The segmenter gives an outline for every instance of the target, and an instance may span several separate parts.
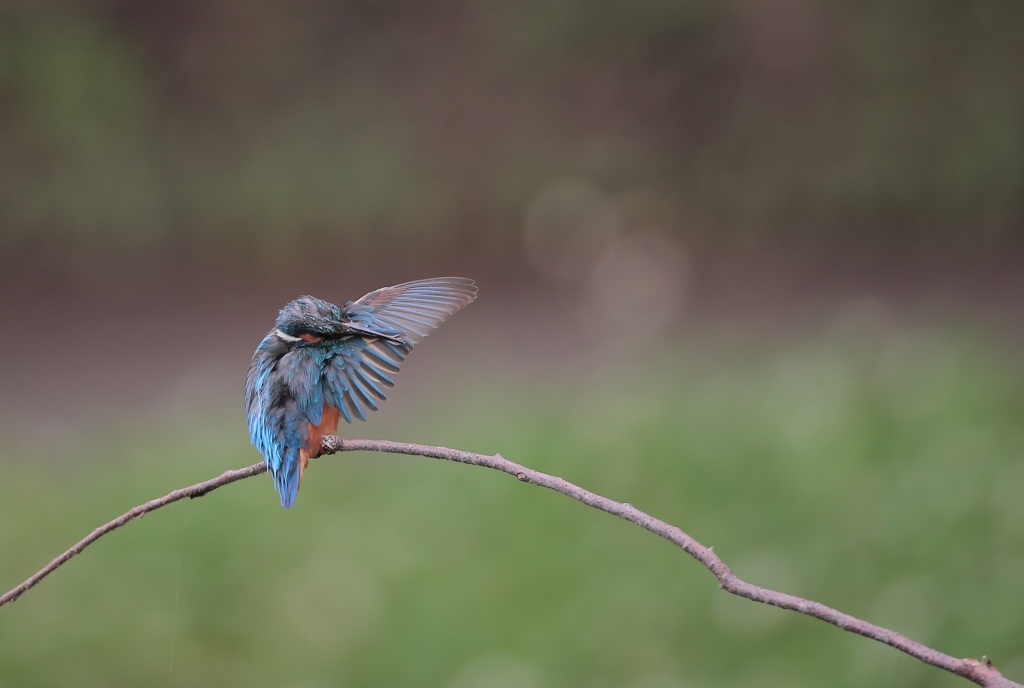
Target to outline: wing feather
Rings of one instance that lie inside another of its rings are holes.
[[[393,378],[415,344],[431,333],[452,314],[472,301],[478,289],[472,280],[459,277],[445,277],[411,282],[376,290],[344,305],[343,312],[355,323],[371,331],[402,338],[402,341],[391,341],[366,335],[353,336],[333,343],[323,368],[322,383],[324,401],[339,409],[342,418],[351,423],[353,419],[365,420],[367,412],[376,410],[386,398],[386,390],[394,385]]]
[[[376,290],[345,306],[354,320],[365,321],[369,326],[401,332],[413,345],[427,336],[456,311],[476,298],[477,288],[472,279],[458,277],[443,277],[405,283]]]

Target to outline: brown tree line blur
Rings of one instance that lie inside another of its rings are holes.
[[[635,2],[241,2],[99,0],[95,2],[5,3],[0,15],[0,250],[5,256],[149,254],[180,256],[279,254],[309,238],[323,245],[474,251],[480,257],[515,255],[524,219],[539,196],[567,180],[578,180],[623,201],[624,222],[699,241],[763,244],[790,241],[1001,245],[1014,239],[1024,221],[1024,58],[1019,39],[1024,5],[1007,0],[982,3],[747,1]]]

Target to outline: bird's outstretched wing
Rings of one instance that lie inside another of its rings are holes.
[[[373,291],[355,301],[347,302],[342,309],[351,321],[369,330],[389,336],[398,336],[402,342],[362,335],[341,340],[333,344],[330,356],[324,368],[322,379],[324,402],[338,409],[342,418],[349,422],[354,418],[365,420],[367,411],[376,410],[386,397],[386,389],[394,385],[392,378],[413,346],[431,333],[452,314],[476,298],[477,287],[471,279],[458,277],[446,277],[410,282]]]
[[[343,310],[349,313],[350,317],[361,322],[365,317],[374,329],[396,330],[402,333],[412,345],[417,343],[427,336],[456,311],[476,299],[477,288],[472,279],[459,277],[443,277],[409,282],[372,291],[355,301],[346,303]]]

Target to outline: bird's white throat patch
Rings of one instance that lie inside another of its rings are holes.
[[[285,341],[293,343],[301,341],[303,340],[299,337],[292,336],[285,333],[279,329],[275,329],[275,334],[280,338]]]

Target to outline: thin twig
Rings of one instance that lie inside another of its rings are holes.
[[[265,465],[261,462],[244,468],[228,471],[215,478],[173,491],[164,496],[139,505],[94,530],[26,580],[0,597],[0,606],[13,602],[30,589],[101,537],[152,511],[182,499],[200,497],[222,486],[265,472]]]
[[[324,455],[350,451],[371,451],[420,456],[491,468],[514,476],[517,480],[547,488],[573,498],[589,506],[629,521],[671,542],[702,564],[715,576],[721,588],[739,597],[801,613],[890,646],[924,662],[967,679],[984,688],[1024,688],[1021,684],[1006,679],[987,659],[960,659],[940,652],[893,631],[862,620],[817,602],[756,586],[739,579],[710,547],[706,547],[679,529],[625,503],[618,502],[586,490],[561,478],[540,472],[506,459],[499,454],[485,455],[440,447],[419,445],[380,440],[346,439],[335,436],[323,438],[322,451]],[[200,497],[221,486],[265,472],[264,464],[261,463],[227,472],[215,478],[180,489],[138,506],[95,530],[25,581],[0,597],[0,606],[12,602],[99,538],[131,521],[159,508],[182,499]]]

